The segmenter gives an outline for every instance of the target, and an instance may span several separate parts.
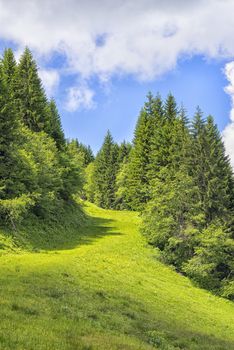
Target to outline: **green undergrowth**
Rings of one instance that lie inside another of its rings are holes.
[[[38,217],[32,214],[31,214],[21,222],[13,225],[9,224],[0,228],[0,254],[13,252],[34,251],[32,252],[64,249],[72,248],[78,244],[80,240],[80,236],[77,231],[87,224],[87,216],[79,205],[72,201],[70,204],[66,204],[62,207],[58,206],[58,209],[45,217]]]
[[[140,220],[135,212],[103,210],[85,202],[84,207],[85,215],[78,207],[67,208],[53,220],[42,220],[32,217],[19,225],[16,233],[10,228],[0,230],[0,350],[30,350],[103,350],[132,349],[145,350],[149,349],[174,350],[234,350],[234,307],[232,302],[215,296],[208,292],[195,287],[190,280],[159,262],[156,251],[147,245],[145,239],[139,233]]]

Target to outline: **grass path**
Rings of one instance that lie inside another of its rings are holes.
[[[172,350],[176,349],[207,350],[234,350],[234,307],[233,303],[214,296],[208,292],[194,287],[190,281],[157,261],[155,251],[147,245],[144,239],[138,232],[139,219],[135,213],[103,210],[87,203],[85,210],[90,216],[88,223],[81,229],[70,230],[64,226],[64,232],[57,232],[51,241],[49,237],[43,236],[40,228],[33,228],[42,251],[32,253],[26,252],[2,254],[0,260],[0,350],[27,350],[91,350],[134,349],[143,350],[152,349]]]

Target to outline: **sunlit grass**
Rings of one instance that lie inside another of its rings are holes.
[[[148,247],[144,239],[138,232],[139,220],[136,213],[103,210],[86,203],[85,210],[91,218],[85,221],[81,213],[74,210],[64,215],[63,224],[55,223],[49,226],[34,219],[24,224],[24,229],[20,227],[16,241],[31,250],[20,250],[12,242],[10,237],[0,236],[0,241],[5,248],[0,258],[0,349],[28,350],[97,349],[157,349],[171,350],[176,349],[217,350],[234,349],[234,303],[214,296],[208,292],[194,287],[190,281],[159,262],[153,249]],[[68,224],[72,219],[74,224]],[[76,224],[82,221],[81,225]]]

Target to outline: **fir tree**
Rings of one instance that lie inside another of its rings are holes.
[[[78,148],[81,153],[82,153],[83,157],[83,161],[84,167],[87,167],[90,163],[94,161],[94,155],[92,150],[90,146],[89,145],[87,146],[83,144],[80,142],[78,142]]]
[[[178,117],[181,121],[183,126],[185,127],[183,128],[188,127],[189,123],[189,119],[188,119],[186,110],[183,104],[182,104],[179,110]]]
[[[116,175],[118,167],[117,159],[118,157],[118,152],[112,137],[109,131],[108,131],[103,144],[100,150],[97,155],[95,162],[95,203],[104,208],[114,208],[115,202],[116,180]]]
[[[168,128],[167,121],[165,117],[164,109],[162,100],[159,94],[158,94],[155,100],[155,111],[154,116],[155,120],[153,129],[153,133],[150,145],[149,159],[148,172],[148,178],[150,183],[156,178],[157,178],[161,167],[166,165],[168,161],[168,152],[169,148],[170,136],[168,132],[170,132],[170,128]]]
[[[190,165],[191,169],[191,173],[194,179],[194,180],[198,187],[199,191],[199,199],[203,206],[203,211],[205,211],[204,204],[206,200],[207,188],[207,177],[206,175],[208,170],[207,167],[207,159],[206,155],[207,145],[205,121],[204,121],[201,109],[198,107],[192,123],[192,127],[191,132],[192,136],[191,155]]]
[[[52,99],[48,104],[48,123],[46,127],[46,131],[55,141],[57,146],[60,150],[64,148],[65,146],[65,138],[61,123],[61,119],[57,109],[55,101]]]
[[[87,166],[94,161],[95,158],[91,147],[90,145],[86,146],[85,147],[85,158],[84,156],[85,162],[85,166]]]
[[[149,166],[151,159],[150,157],[152,140],[154,134],[154,130],[157,118],[156,115],[157,101],[153,98],[150,92],[147,97],[147,101],[144,106],[140,113],[135,130],[134,134],[133,145],[129,158],[129,162],[128,173],[126,184],[126,196],[128,199],[128,205],[133,209],[139,210],[143,208],[145,203],[149,200],[150,196],[149,189],[149,180],[148,176]]]
[[[126,143],[124,140],[120,145],[119,147],[118,156],[118,170],[116,178],[116,198],[115,207],[118,209],[129,209],[129,206],[127,205],[126,194],[127,172],[128,170],[128,163],[129,157],[132,147],[130,143]]]
[[[66,146],[59,116],[54,101],[48,103],[38,75],[36,64],[29,50],[25,51],[17,67],[12,50],[6,49],[0,64],[0,186],[0,220],[11,220],[12,226],[15,219],[19,220],[29,209],[38,215],[49,215],[65,201],[70,201],[75,193],[81,189],[83,182],[83,167],[81,153],[71,145]]]
[[[16,79],[16,93],[17,111],[21,119],[25,125],[29,127],[33,131],[37,131],[48,130],[50,122],[47,110],[47,101],[45,93],[40,79],[38,75],[38,71],[37,66],[29,49],[27,47],[21,57],[19,64],[17,68]]]
[[[120,145],[119,147],[118,162],[120,164],[121,164],[126,160],[128,159],[131,149],[131,144],[127,143],[125,142],[127,141],[123,141]]]
[[[163,256],[165,261],[173,264],[180,268],[183,262],[191,257],[193,253],[193,248],[196,241],[196,236],[199,232],[194,225],[194,219],[198,227],[198,220],[202,221],[203,218],[199,216],[200,212],[197,190],[194,185],[192,177],[187,174],[185,169],[181,166],[181,169],[176,172],[173,177],[169,176],[167,168],[162,168],[160,176],[154,180],[154,185],[152,191],[152,198],[146,205],[143,215],[143,222],[142,231],[150,243],[156,246],[163,251]]]
[[[165,116],[168,120],[168,121],[172,122],[176,119],[178,114],[178,110],[177,106],[176,101],[173,95],[170,93],[167,98],[164,107],[164,112]]]
[[[151,200],[146,204],[143,216],[143,232],[151,243],[163,250],[164,257],[166,261],[174,264],[179,268],[185,260],[190,258],[193,252],[194,241],[196,241],[194,237],[195,228],[194,223],[194,217],[197,221],[195,225],[200,226],[203,218],[200,214],[200,204],[197,193],[197,189],[192,177],[189,172],[190,149],[191,141],[185,118],[185,113],[183,110],[183,119],[178,112],[174,98],[170,95],[168,99],[174,108],[167,108],[173,114],[169,118],[165,116],[167,112],[159,118],[152,143],[150,178],[150,182]]]
[[[17,173],[17,171],[14,160],[14,148],[19,137],[19,127],[11,96],[8,89],[6,82],[6,76],[2,65],[0,68],[0,136],[0,194],[2,198],[8,198],[14,196],[14,188],[16,191],[16,183],[14,183],[14,178]]]
[[[206,140],[207,148],[206,153],[207,171],[206,175],[207,179],[207,192],[204,205],[205,205],[206,216],[208,221],[209,222],[218,217],[225,219],[231,207],[233,196],[233,176],[231,166],[228,158],[225,153],[224,145],[217,127],[214,123],[213,117],[209,116],[205,127],[206,131]]]
[[[3,57],[1,61],[2,73],[3,81],[5,82],[8,93],[13,94],[15,80],[16,68],[16,63],[13,52],[11,49],[6,49],[4,52]]]
[[[198,187],[199,191],[200,200],[208,223],[217,217],[225,219],[226,215],[229,216],[229,211],[232,206],[233,196],[233,175],[230,163],[228,158],[225,154],[224,146],[219,132],[211,116],[208,117],[206,123],[202,118],[202,112],[198,109],[193,122],[192,129],[192,135],[193,139],[191,147],[191,173]]]

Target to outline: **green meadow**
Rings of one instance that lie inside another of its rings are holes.
[[[139,232],[140,219],[135,212],[104,210],[90,204],[84,203],[84,214],[76,209],[67,210],[60,222],[44,222],[34,218],[27,219],[13,235],[12,230],[0,229],[0,350],[7,350],[103,350],[131,349],[146,350],[154,349],[169,350],[181,349],[196,350],[234,350],[234,306],[232,302],[215,296],[208,292],[194,286],[190,280],[159,262],[157,251],[149,246]]]

